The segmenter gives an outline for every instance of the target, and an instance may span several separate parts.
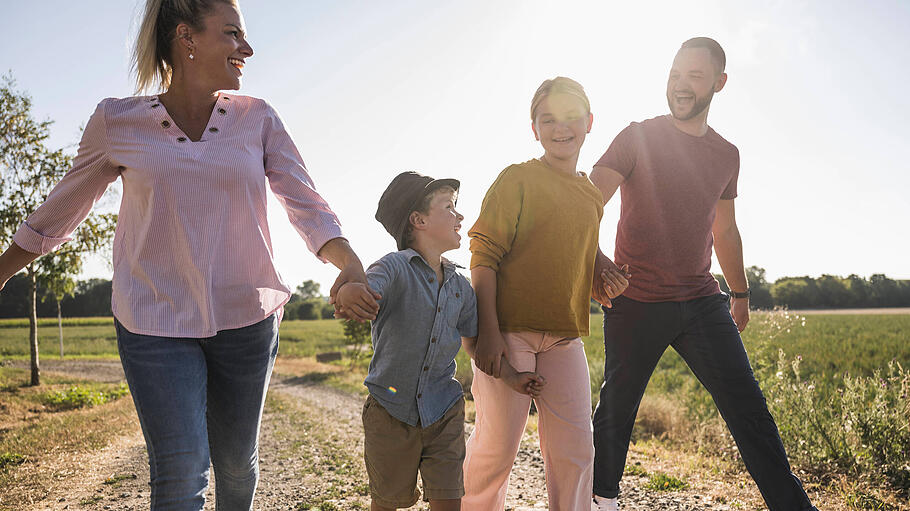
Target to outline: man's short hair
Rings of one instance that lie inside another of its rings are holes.
[[[723,73],[725,69],[726,59],[724,51],[718,42],[713,39],[706,37],[694,37],[681,44],[680,50],[688,48],[702,48],[707,49],[710,53],[712,61],[716,68],[718,74]]]

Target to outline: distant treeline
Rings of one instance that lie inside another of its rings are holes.
[[[778,307],[798,309],[910,307],[910,280],[893,280],[879,273],[866,278],[855,275],[844,277],[825,275],[818,277],[783,277],[772,283],[767,282],[764,269],[754,266],[746,269],[752,293],[751,304],[754,308],[767,309]],[[67,317],[111,316],[111,281],[104,279],[90,279],[78,282],[74,295],[64,299],[61,304],[62,314]],[[309,280],[298,286],[285,308],[285,319],[325,319],[333,317],[333,308],[321,294],[319,284]],[[22,273],[13,277],[0,294],[0,318],[28,317],[28,280]],[[39,286],[38,293],[37,313],[39,317],[57,317],[56,305],[52,299],[41,300],[45,293]],[[723,290],[728,291],[723,275],[715,275],[720,283]]]

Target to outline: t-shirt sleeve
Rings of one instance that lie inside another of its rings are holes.
[[[519,217],[522,207],[522,191],[518,182],[511,176],[510,167],[503,171],[487,192],[482,204],[477,220],[469,232],[471,257],[470,267],[486,266],[498,272],[501,259],[510,251],[516,235]]]
[[[733,159],[733,173],[728,183],[721,196],[721,200],[732,200],[738,196],[737,187],[740,164],[740,157],[738,149],[734,148],[735,152],[735,156]]]
[[[602,166],[607,167],[621,174],[624,178],[628,178],[635,166],[636,162],[636,152],[634,132],[634,125],[630,124],[617,135],[607,150],[594,166]]]
[[[478,324],[476,295],[470,285],[466,280],[462,280],[461,285],[464,298],[457,325],[458,331],[461,337],[473,338],[477,336]]]

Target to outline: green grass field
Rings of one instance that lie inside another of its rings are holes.
[[[757,375],[763,374],[776,363],[779,348],[791,357],[802,356],[802,372],[822,382],[838,381],[845,371],[856,376],[871,376],[875,370],[885,368],[892,359],[910,369],[910,315],[823,315],[801,316],[779,312],[755,312],[743,338]],[[328,351],[344,351],[347,343],[339,320],[318,320],[314,321],[284,321],[281,326],[280,356],[305,357]],[[70,318],[64,320],[64,348],[67,357],[118,357],[112,318]],[[670,348],[660,362],[649,387],[648,393],[665,393],[698,385],[691,373],[677,354]],[[29,358],[27,319],[0,320],[0,358]],[[602,378],[603,350],[602,316],[598,314],[591,316],[591,335],[585,338],[585,343],[592,383],[592,393],[596,394]],[[39,349],[43,357],[59,357],[57,322],[52,318],[42,318],[39,323]],[[457,358],[458,368],[457,377],[462,381],[470,380],[471,371],[467,356],[462,351]],[[359,365],[365,369],[366,359]]]

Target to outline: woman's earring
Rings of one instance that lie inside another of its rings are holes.
[[[190,60],[194,60],[194,56],[193,53],[189,53],[189,58]]]

